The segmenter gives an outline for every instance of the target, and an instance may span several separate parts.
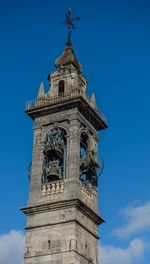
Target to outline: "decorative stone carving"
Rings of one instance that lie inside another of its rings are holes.
[[[42,196],[46,196],[52,194],[58,193],[62,193],[64,190],[64,183],[63,181],[59,182],[59,181],[54,183],[44,184],[42,186]]]

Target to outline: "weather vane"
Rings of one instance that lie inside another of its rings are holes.
[[[70,37],[71,37],[72,30],[75,29],[74,23],[72,23],[76,20],[78,20],[81,18],[78,16],[74,18],[72,16],[72,12],[70,8],[67,12],[68,13],[65,13],[66,20],[60,23],[62,24],[66,24],[68,28],[68,43],[66,44],[70,45],[71,43]]]

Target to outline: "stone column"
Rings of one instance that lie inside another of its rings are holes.
[[[79,127],[80,125],[78,120],[71,120],[70,123],[70,132],[69,149],[69,156],[68,161],[69,159],[68,170],[69,178],[79,179],[80,163],[80,144]]]
[[[42,145],[41,141],[41,137],[42,131],[41,127],[36,127],[35,125],[34,130],[34,136],[33,145],[32,162],[32,170],[31,177],[30,190],[29,203],[27,204],[32,205],[38,203],[38,202],[41,197],[41,186],[42,168],[42,164],[41,149]]]

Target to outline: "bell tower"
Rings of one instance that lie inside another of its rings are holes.
[[[26,109],[26,113],[34,120],[34,126],[33,130],[34,134],[33,146],[32,163],[29,174],[30,176],[30,191],[27,206],[21,209],[27,216],[24,264],[79,264],[98,263],[98,227],[103,221],[98,212],[98,170],[100,166],[98,158],[98,131],[106,128],[107,126],[105,118],[97,108],[94,93],[90,98],[86,94],[87,82],[82,70],[82,67],[75,55],[70,38],[71,31],[69,29],[68,40],[62,55],[55,62],[55,68],[53,72],[48,75],[49,87],[49,91],[45,93],[43,84],[41,84],[37,98],[33,101],[27,102]]]

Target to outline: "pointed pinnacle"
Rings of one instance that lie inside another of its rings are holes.
[[[44,92],[44,86],[43,82],[41,82],[38,94],[38,98],[44,97],[45,93]]]
[[[97,108],[95,94],[93,92],[91,96],[90,103],[96,108]]]

